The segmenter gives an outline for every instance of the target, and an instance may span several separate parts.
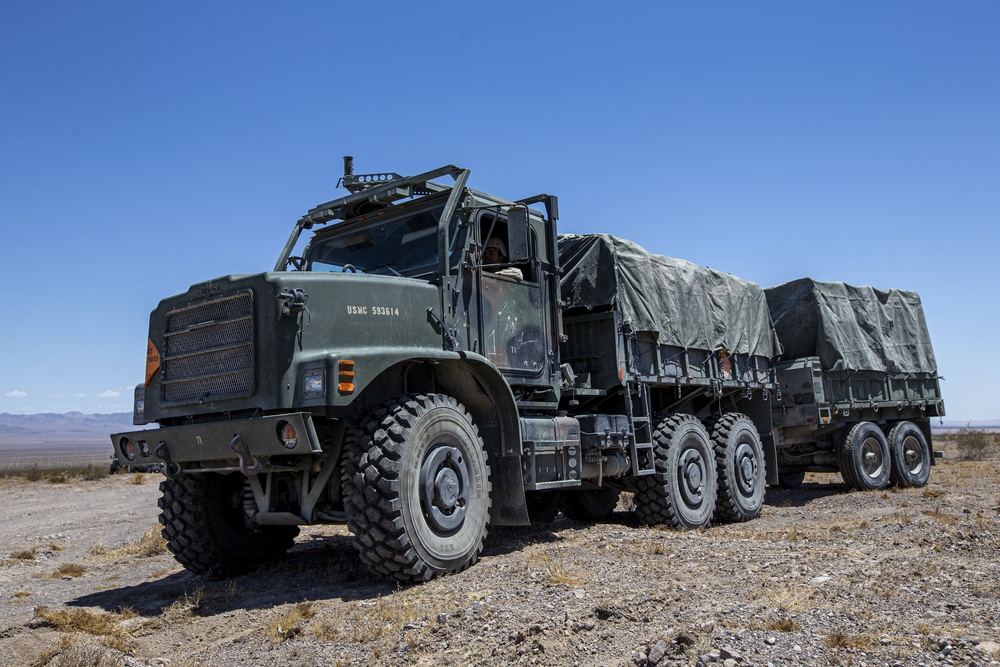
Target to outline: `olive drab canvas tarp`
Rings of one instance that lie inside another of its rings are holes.
[[[824,371],[879,371],[889,373],[936,373],[937,367],[919,296],[915,292],[895,289],[881,290],[866,286],[859,287],[837,282],[820,282],[805,278],[768,288],[765,292],[773,321],[784,351],[783,359],[818,356]]]
[[[659,344],[711,351],[724,350],[730,353],[775,358],[781,353],[771,322],[762,288],[755,284],[687,261],[650,253],[635,243],[605,234],[567,235],[559,237],[559,249],[563,272],[561,284],[562,296],[568,308],[617,309],[633,331],[657,332]]]

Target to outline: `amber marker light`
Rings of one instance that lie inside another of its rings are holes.
[[[354,368],[355,362],[352,360],[339,360],[338,364],[339,372],[338,390],[342,393],[352,393],[355,389],[354,379],[355,375]]]
[[[297,445],[298,437],[297,431],[294,426],[290,423],[282,421],[278,423],[279,431],[279,438],[285,448],[292,449]]]
[[[136,457],[137,451],[136,445],[129,438],[122,438],[120,442],[120,449],[127,460],[134,461]]]

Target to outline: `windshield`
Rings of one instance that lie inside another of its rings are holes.
[[[305,269],[313,272],[352,270],[367,273],[413,276],[438,273],[437,233],[438,220],[443,210],[442,206],[402,217],[376,220],[338,232],[336,227],[316,235],[307,250]],[[454,215],[449,227],[452,266],[457,265],[460,252],[458,216]]]

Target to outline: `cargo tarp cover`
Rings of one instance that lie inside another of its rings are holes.
[[[568,235],[559,237],[559,251],[563,268],[562,297],[570,308],[580,307],[599,308],[611,306],[619,310],[634,331],[658,332],[658,344],[713,351],[724,349],[731,353],[774,358],[780,354],[780,347],[771,323],[763,290],[756,284],[686,261],[650,253],[635,243],[604,234],[592,235]]]
[[[836,282],[820,282],[805,278],[765,289],[772,318],[786,359],[818,356],[824,370],[882,371],[889,373],[936,373],[937,367],[919,296],[915,292],[893,289],[881,290],[870,287],[858,287]]]

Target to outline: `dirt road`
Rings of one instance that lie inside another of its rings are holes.
[[[769,490],[763,515],[753,522],[688,533],[643,527],[631,516],[626,498],[610,522],[589,525],[560,518],[549,526],[495,530],[480,563],[461,574],[403,590],[372,579],[359,564],[346,528],[305,529],[287,560],[245,577],[208,583],[180,569],[155,536],[157,476],[122,476],[61,484],[0,479],[0,665],[335,665],[339,664],[434,665],[837,665],[1000,665],[1000,473],[995,462],[940,462],[926,488],[868,493],[847,492],[835,475],[810,475],[800,491]]]

